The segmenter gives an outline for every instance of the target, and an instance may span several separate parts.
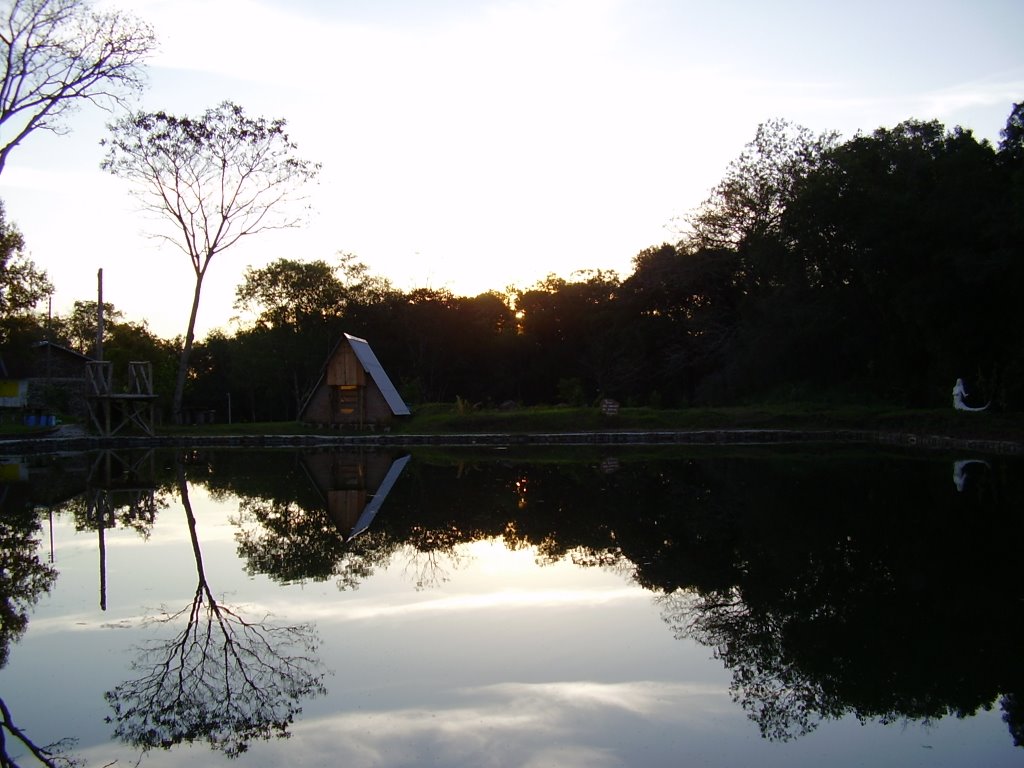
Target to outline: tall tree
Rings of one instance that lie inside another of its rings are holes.
[[[17,227],[7,222],[2,201],[0,201],[0,316],[5,318],[11,315],[31,310],[37,303],[53,291],[45,271],[38,269],[35,265],[24,253],[24,239]]]
[[[999,150],[1006,159],[1019,162],[1024,159],[1024,101],[1014,104],[1005,126],[1000,132],[1001,140],[999,144]]]
[[[262,268],[247,267],[242,281],[236,290],[235,309],[257,312],[256,324],[267,326],[289,325],[299,328],[310,318],[324,319],[338,315],[343,308],[347,297],[346,287],[335,273],[335,269],[323,260],[304,262],[286,258],[281,258]]]
[[[1011,316],[1017,243],[1002,245],[1012,213],[993,147],[959,127],[949,131],[938,121],[909,121],[858,136],[829,152],[821,166],[801,183],[796,200],[788,207],[782,229],[807,270],[810,289],[790,305],[813,311],[797,326],[808,330],[803,341],[818,338],[816,347],[792,348],[836,381],[847,377],[861,394],[869,390],[918,405],[947,403],[949,383],[962,375],[1002,376],[1011,350],[1019,349],[1018,325]]]
[[[692,214],[685,218],[697,246],[709,249],[735,248],[742,251],[777,237],[782,216],[801,179],[818,166],[824,153],[836,143],[836,134],[828,133],[816,136],[808,129],[780,120],[772,120],[759,125],[754,138],[728,167],[724,178],[713,190],[708,199]]]
[[[44,130],[59,134],[67,132],[65,116],[86,101],[104,107],[125,103],[127,97],[141,90],[143,83],[141,63],[155,49],[155,38],[149,26],[130,16],[116,11],[94,12],[86,0],[6,0],[0,13],[0,58],[4,62],[0,84],[0,126],[4,137],[0,142],[0,174],[4,168],[9,155],[33,131]]]
[[[98,325],[98,306],[96,300],[76,300],[69,315],[54,319],[60,335],[70,348],[83,354],[94,354],[96,345]],[[108,301],[103,303],[104,326],[103,343],[105,344],[109,341],[114,325],[123,319],[124,314]]]
[[[39,268],[24,254],[24,238],[16,227],[6,221],[3,204],[0,200],[0,341],[5,347],[2,363],[10,364],[27,352],[28,345],[45,337],[45,331],[41,318],[33,312],[35,306],[54,290],[45,272]]]
[[[267,230],[294,227],[302,220],[300,188],[318,175],[319,165],[296,157],[297,148],[286,133],[284,119],[248,118],[241,107],[226,101],[197,117],[178,117],[162,112],[139,112],[110,125],[111,137],[103,142],[108,151],[101,167],[135,184],[135,192],[144,210],[156,215],[171,227],[155,235],[175,245],[189,257],[195,277],[190,315],[181,354],[172,407],[175,419],[179,420],[203,281],[213,258],[245,237]]]

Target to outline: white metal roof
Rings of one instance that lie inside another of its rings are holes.
[[[376,383],[394,415],[410,415],[410,411],[390,379],[366,340],[345,333],[345,337],[353,350],[364,369]]]
[[[347,538],[352,539],[366,530],[370,525],[382,506],[387,496],[411,458],[410,454],[393,461],[385,477],[360,516]]]

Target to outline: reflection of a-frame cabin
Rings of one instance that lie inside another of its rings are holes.
[[[366,340],[344,333],[327,359],[316,385],[299,412],[299,422],[337,427],[346,426],[361,428],[367,426],[387,425],[396,416],[409,416],[410,411]]]
[[[304,454],[301,461],[331,519],[345,540],[350,540],[366,530],[382,507],[389,493],[411,457],[407,455],[397,458],[378,453],[349,453],[323,452]]]

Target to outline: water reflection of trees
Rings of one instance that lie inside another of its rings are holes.
[[[31,505],[10,504],[5,504],[0,515],[0,668],[6,665],[10,650],[10,645],[21,637],[27,628],[29,610],[38,600],[40,596],[50,590],[56,578],[56,570],[39,559],[39,535],[41,531],[41,524],[36,512]]]
[[[409,531],[409,536],[406,540],[404,572],[417,589],[430,589],[435,588],[448,581],[452,572],[462,567],[466,559],[460,551],[460,545],[466,542],[464,533],[453,525],[440,529],[433,529],[422,526],[412,526]]]
[[[346,557],[346,548],[344,542],[323,510],[304,508],[294,501],[249,497],[240,499],[238,516],[235,521],[239,528],[237,535],[239,553],[245,559],[249,573],[265,573],[285,584],[307,580],[321,581],[333,577],[337,564]]]
[[[12,756],[8,744],[8,737],[11,737],[16,745],[25,750],[40,764],[49,768],[66,768],[80,764],[78,760],[66,752],[75,743],[70,738],[46,745],[37,745],[14,721],[12,713],[4,700],[0,698],[0,767],[5,768],[18,768],[20,755]]]
[[[115,734],[127,743],[144,750],[203,740],[231,757],[242,753],[252,740],[286,735],[302,700],[325,692],[317,652],[318,639],[312,625],[273,623],[266,615],[257,620],[248,620],[240,609],[224,605],[214,597],[205,573],[196,522],[189,499],[184,465],[178,464],[178,489],[188,524],[198,581],[192,601],[178,611],[166,611],[152,619],[153,624],[179,627],[176,634],[167,639],[154,642],[142,649],[133,666],[143,674],[116,687],[105,695],[114,712]]]
[[[43,480],[45,491],[29,482],[0,485],[0,668],[5,667],[9,659],[12,645],[23,636],[28,626],[30,609],[52,588],[57,576],[56,569],[40,559],[42,525],[39,511],[50,504],[57,504],[67,485],[58,464],[44,468]],[[35,742],[26,731],[17,725],[8,703],[0,697],[0,766],[17,768],[22,755],[27,753],[39,764],[52,768],[76,765],[77,761],[67,752],[75,742],[69,738],[45,745]]]
[[[733,694],[768,739],[788,739],[809,732],[822,720],[852,714],[864,720],[933,719],[966,716],[999,703],[1017,742],[1022,729],[1018,703],[1024,672],[1015,644],[1021,630],[1024,593],[1016,573],[1016,544],[1024,530],[1019,465],[1000,461],[960,493],[948,483],[948,464],[896,456],[858,456],[824,466],[812,457],[792,455],[623,461],[615,474],[601,474],[597,463],[543,464],[512,461],[479,463],[483,471],[467,471],[467,464],[415,462],[392,492],[370,535],[346,542],[292,490],[261,488],[279,509],[286,501],[303,509],[251,517],[257,524],[239,544],[252,569],[289,579],[339,577],[349,587],[400,552],[412,563],[442,563],[464,543],[487,537],[501,537],[510,548],[536,547],[540,564],[568,557],[580,565],[628,571],[636,582],[657,594],[666,620],[679,637],[691,637],[708,646],[733,672]],[[303,563],[299,554],[308,542],[315,557]],[[295,522],[314,517],[308,528]]]
[[[691,636],[710,647],[733,672],[733,694],[768,738],[787,739],[807,733],[821,720],[851,713],[864,720],[934,720],[948,715],[963,717],[991,707],[999,694],[1013,732],[1012,694],[1020,690],[1022,666],[1013,647],[1021,629],[1021,587],[1013,574],[1014,544],[1021,531],[1019,484],[1007,475],[1001,488],[979,486],[969,498],[959,498],[940,484],[938,466],[926,462],[878,462],[861,467],[867,472],[817,473],[776,469],[777,476],[751,467],[762,493],[745,503],[724,483],[715,487],[716,505],[728,510],[716,527],[710,517],[704,526],[710,548],[690,547],[685,558],[697,568],[688,596],[668,590],[664,617],[679,635]],[[718,583],[723,566],[730,572],[726,584]],[[702,569],[715,576],[710,582],[700,579]]]
[[[717,502],[709,506],[704,547],[690,547],[685,557],[695,569],[689,598],[669,591],[664,616],[679,634],[691,636],[710,646],[733,672],[733,694],[769,738],[786,739],[808,732],[822,719],[847,714],[884,722],[905,718],[929,720],[949,715],[964,716],[989,707],[999,694],[1013,691],[1019,683],[1019,666],[1010,647],[1020,626],[1019,589],[1002,569],[1012,555],[1005,536],[1020,528],[1011,511],[1020,498],[1020,488],[1003,487],[1010,495],[998,500],[990,488],[978,488],[972,498],[960,499],[939,484],[939,465],[905,460],[861,463],[860,471],[834,472],[820,476],[791,467],[773,474],[752,469],[762,492],[744,504],[725,482],[715,487]],[[714,507],[728,507],[716,526]],[[725,575],[702,580],[701,571]]]

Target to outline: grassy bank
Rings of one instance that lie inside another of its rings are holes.
[[[937,434],[951,437],[1024,441],[1024,414],[995,412],[961,413],[950,408],[909,410],[889,407],[857,406],[826,406],[797,403],[711,408],[659,409],[642,407],[621,409],[617,416],[604,416],[597,408],[536,406],[508,410],[460,409],[451,404],[428,404],[415,407],[412,417],[395,421],[390,430],[393,434],[542,433],[639,431],[677,431],[751,429],[789,430],[867,430]],[[332,430],[287,421],[176,426],[162,424],[157,430],[158,435],[322,435]],[[0,439],[19,439],[53,435],[56,429],[0,423]]]
[[[490,433],[544,433],[636,430],[662,431],[726,429],[830,430],[859,429],[886,431],[906,431],[955,437],[1012,440],[1024,440],[1024,414],[988,413],[960,413],[950,409],[916,410],[870,407],[825,407],[793,403],[794,404],[682,409],[623,408],[617,416],[604,416],[597,408],[551,407],[532,407],[509,410],[460,410],[448,403],[417,406],[411,418],[397,421],[390,429],[394,434]],[[247,435],[270,434],[323,434],[326,430],[290,422],[263,422],[174,427],[164,426],[158,430],[160,434]]]

